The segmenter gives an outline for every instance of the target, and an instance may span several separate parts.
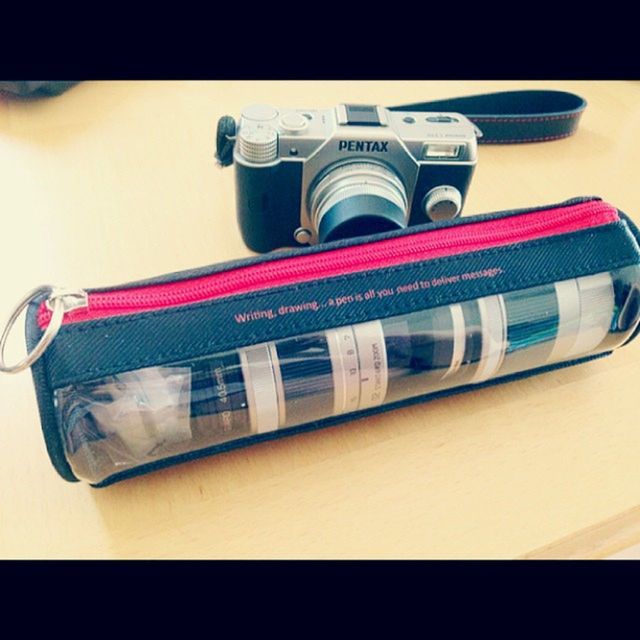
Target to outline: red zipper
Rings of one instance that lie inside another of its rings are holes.
[[[63,324],[131,314],[208,301],[228,296],[282,286],[437,258],[573,232],[614,222],[619,220],[617,209],[606,203],[594,200],[573,205],[426,231],[360,245],[289,257],[180,281],[99,292],[88,292],[88,306],[65,313]],[[44,329],[48,324],[52,314],[44,302],[38,311],[38,325]]]

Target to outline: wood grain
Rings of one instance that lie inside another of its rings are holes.
[[[385,414],[180,466],[99,491],[58,479],[46,456],[30,374],[0,378],[0,556],[15,558],[238,558],[292,557],[509,558],[557,553],[585,557],[608,553],[616,545],[584,542],[583,532],[604,522],[625,528],[620,541],[627,545],[640,541],[640,433],[636,400],[640,366],[640,344],[633,343],[609,358],[582,366]],[[631,82],[84,82],[56,99],[0,102],[0,191],[3,213],[0,316],[32,286],[49,282],[73,287],[109,285],[248,255],[235,224],[233,169],[219,170],[213,162],[215,125],[220,114],[236,114],[249,102],[325,108],[341,101],[395,104],[494,90],[547,87],[575,91],[590,101],[577,136],[549,144],[483,147],[466,209],[467,214],[554,202],[578,195],[599,194],[640,221],[640,196],[636,176],[640,160],[640,83]]]

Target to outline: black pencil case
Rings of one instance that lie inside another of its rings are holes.
[[[592,196],[541,207],[469,217],[367,237],[265,255],[110,288],[63,291],[48,288],[30,302],[27,317],[27,347],[32,351],[54,319],[62,325],[32,370],[47,449],[58,473],[68,481],[82,480],[100,486],[191,459],[340,422],[403,405],[574,364],[608,354],[637,335],[640,318],[640,254],[637,229],[624,213]]]

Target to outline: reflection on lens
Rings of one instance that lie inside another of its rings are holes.
[[[310,189],[308,205],[312,224],[316,231],[319,243],[383,232],[406,227],[408,218],[408,201],[404,185],[395,172],[381,164],[373,162],[350,162],[333,167]]]

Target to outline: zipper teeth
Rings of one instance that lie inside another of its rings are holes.
[[[379,240],[366,244],[327,250],[321,253],[294,256],[199,276],[186,280],[135,286],[128,289],[88,292],[88,307],[64,313],[63,323],[90,320],[94,313],[99,317],[109,317],[201,302],[220,297],[266,288],[271,284],[279,286],[287,279],[306,281],[315,276],[322,278],[334,277],[347,273],[391,266],[402,263],[409,263],[452,254],[438,254],[438,252],[456,249],[455,254],[506,245],[515,242],[563,234],[618,221],[617,208],[598,199],[579,203],[567,203],[548,209],[525,211],[486,221],[478,220],[455,226],[427,230],[409,235]],[[47,326],[52,314],[43,302],[38,311],[38,323],[41,328]]]
[[[294,275],[300,273],[300,266],[296,265],[295,258],[284,264],[272,263],[261,266],[262,274],[258,277],[252,272],[241,272],[229,275],[223,284],[207,282],[185,283],[188,288],[184,295],[166,292],[144,292],[136,293],[134,289],[117,292],[103,292],[90,294],[91,307],[95,309],[141,306],[155,306],[160,301],[169,304],[179,304],[193,299],[199,295],[214,295],[220,291],[243,284],[249,284],[278,276]],[[424,243],[407,244],[417,236],[409,236],[381,241],[367,245],[367,253],[382,243],[390,243],[382,251],[376,250],[375,260],[383,258],[422,256],[426,249],[430,251],[452,247],[464,249],[465,246],[495,240],[508,240],[514,236],[560,226],[595,213],[611,210],[611,206],[598,201],[578,205],[577,209],[562,214],[554,218],[552,222],[548,220],[528,222],[516,228],[486,233],[474,233],[473,237],[460,238],[456,236],[433,243],[429,243],[428,234],[433,232],[425,231]],[[336,272],[342,267],[352,266],[356,262],[366,270],[367,258],[361,254],[355,258],[351,256],[345,258],[337,257],[328,251],[328,255],[317,255],[312,264],[303,265],[303,271],[320,271],[328,262]],[[225,272],[203,277],[204,278],[218,275],[223,279]]]

